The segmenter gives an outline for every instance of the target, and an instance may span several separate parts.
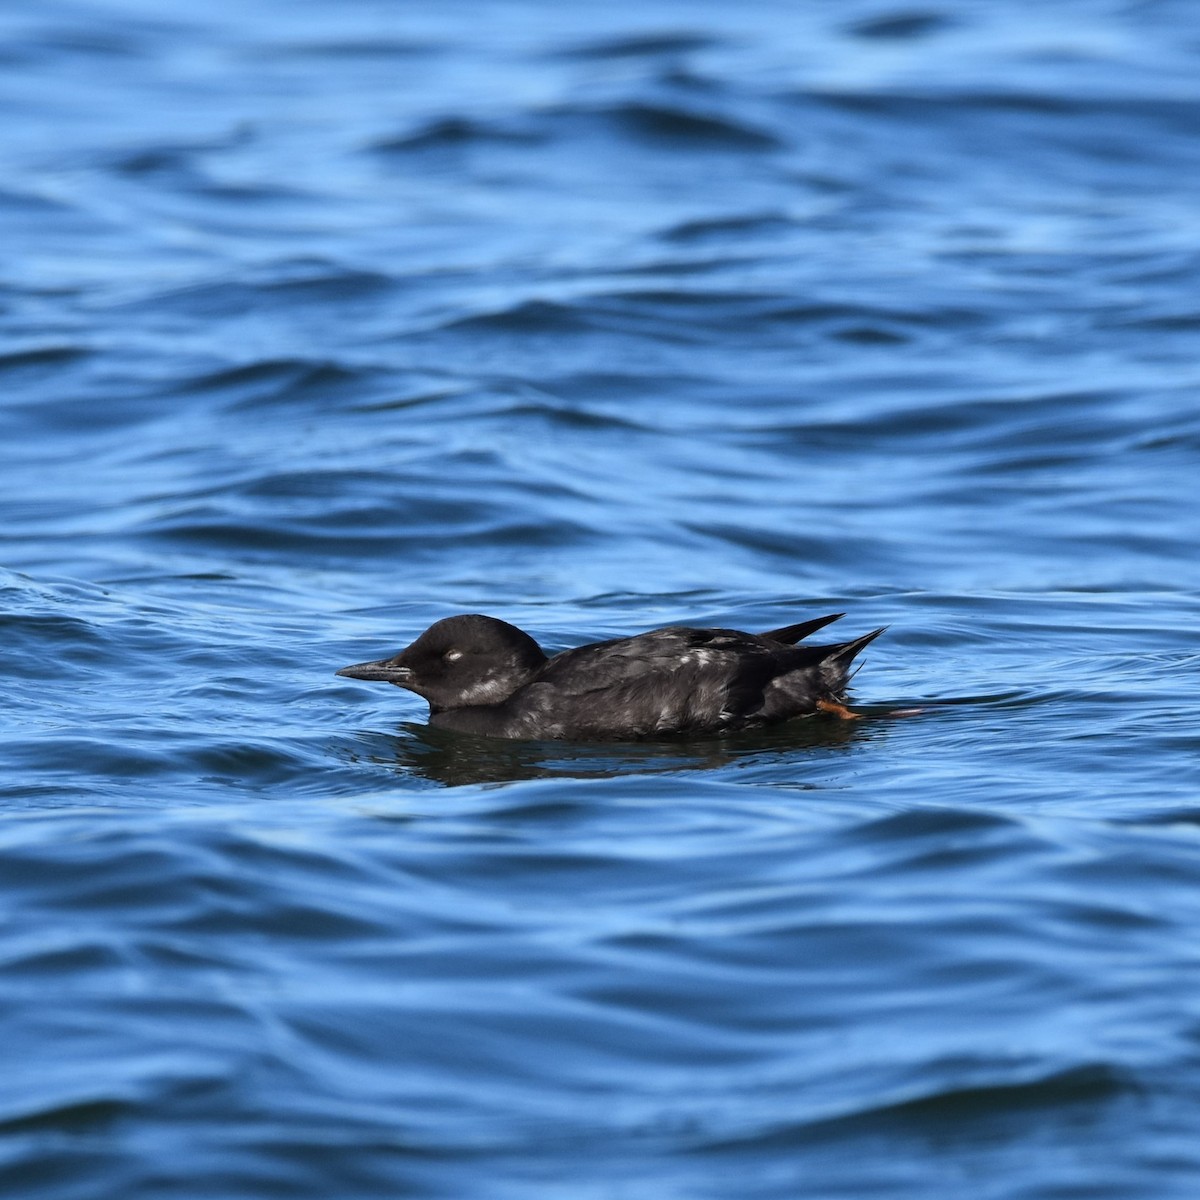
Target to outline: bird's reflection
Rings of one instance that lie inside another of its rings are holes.
[[[872,720],[850,721],[817,716],[769,728],[709,739],[679,739],[621,743],[576,743],[557,741],[521,741],[468,735],[417,723],[403,723],[396,736],[383,739],[366,758],[374,763],[445,786],[496,783],[548,778],[579,779],[717,769],[756,754],[839,748],[878,735],[879,724]]]

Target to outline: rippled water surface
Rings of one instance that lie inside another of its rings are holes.
[[[944,4],[610,3],[12,0],[0,10],[0,647],[5,681],[0,759],[0,1192],[25,1199],[443,1197],[448,1200],[1193,1198],[1200,1193],[1200,654],[1200,8],[1184,1]],[[856,681],[857,723],[820,719],[721,740],[600,746],[510,743],[430,732],[414,696],[333,677],[337,666],[390,652],[442,615],[490,611],[558,648],[675,622],[766,629],[839,610],[846,637],[889,623]]]

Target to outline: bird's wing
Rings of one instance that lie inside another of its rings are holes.
[[[813,633],[846,615],[842,613],[836,613],[776,629],[759,636],[789,645],[793,645]]]
[[[668,628],[637,636],[568,650],[552,658],[515,698],[535,705],[571,730],[573,736],[642,736],[699,729],[717,730],[727,720],[761,703],[763,689],[774,672],[772,650],[759,639],[736,631]]]

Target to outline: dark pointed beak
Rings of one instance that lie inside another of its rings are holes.
[[[411,668],[394,665],[391,660],[379,660],[351,665],[337,671],[335,675],[370,681],[384,681],[403,687],[411,681],[413,673]]]

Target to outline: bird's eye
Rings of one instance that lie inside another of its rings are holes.
[[[463,656],[463,651],[456,649],[450,649],[444,653],[443,657],[446,662],[455,662]]]

